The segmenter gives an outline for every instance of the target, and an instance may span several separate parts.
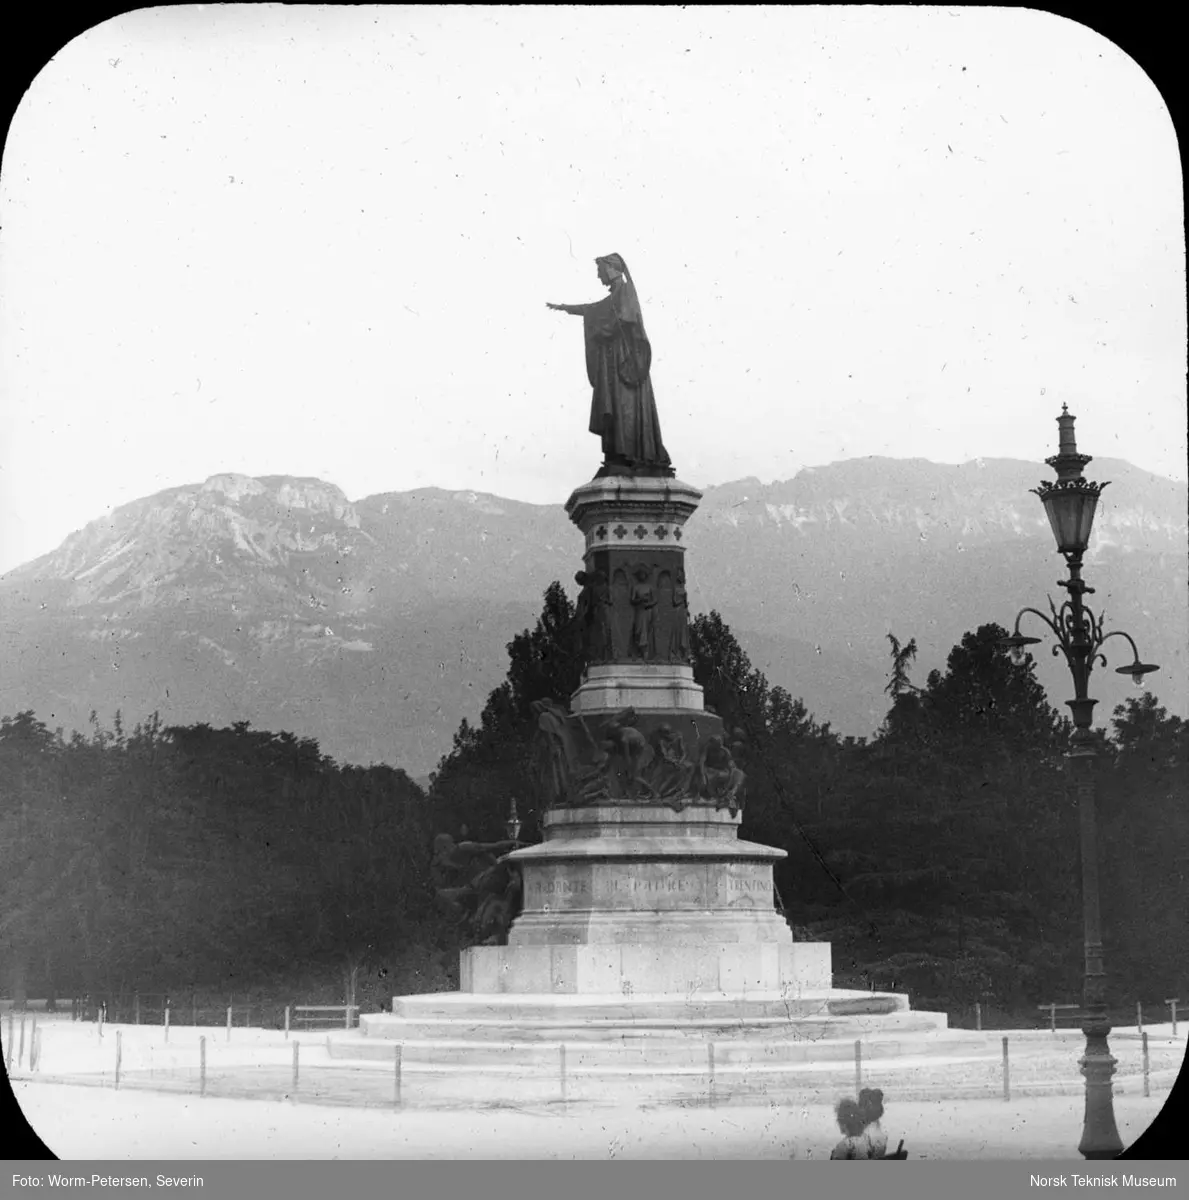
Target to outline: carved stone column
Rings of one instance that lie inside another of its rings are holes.
[[[575,489],[565,509],[585,537],[585,575],[597,581],[588,594],[592,605],[590,622],[603,622],[591,640],[598,650],[570,704],[573,713],[611,713],[630,706],[640,712],[659,711],[703,712],[702,691],[694,682],[689,660],[687,583],[685,569],[685,523],[696,509],[702,493],[680,480],[647,476],[603,476]]]

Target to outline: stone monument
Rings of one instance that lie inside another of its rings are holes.
[[[631,275],[618,254],[595,260],[609,296],[594,304],[548,306],[583,318],[588,378],[592,388],[590,430],[601,438],[604,460],[595,477],[574,490],[565,509],[585,541],[577,609],[587,665],[575,694],[535,703],[534,777],[543,808],[542,843],[513,850],[499,861],[519,871],[522,908],[501,944],[474,945],[461,952],[459,993],[397,997],[389,1014],[361,1018],[363,1039],[425,1036],[515,1039],[549,1035],[592,1040],[648,1030],[654,1038],[711,1025],[746,1039],[810,1023],[815,1037],[847,1017],[908,1016],[907,996],[833,990],[829,944],[796,942],[774,903],[773,867],[787,852],[738,838],[747,782],[733,758],[735,735],[706,707],[689,659],[686,528],[702,496],[676,477],[663,444],[650,375],[651,353]],[[918,1028],[945,1027],[943,1014],[919,1014]]]

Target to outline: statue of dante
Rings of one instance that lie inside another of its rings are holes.
[[[589,430],[601,437],[604,455],[603,473],[638,473],[673,475],[670,460],[663,444],[650,376],[651,347],[644,329],[638,297],[626,264],[617,253],[596,259],[599,280],[611,290],[608,298],[585,305],[547,304],[550,309],[583,316],[588,378],[593,390]]]

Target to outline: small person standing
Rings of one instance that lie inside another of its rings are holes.
[[[888,1139],[880,1124],[884,1112],[883,1093],[880,1089],[863,1088],[859,1093],[858,1106],[864,1122],[864,1133],[871,1144],[871,1158],[884,1158],[887,1153]]]
[[[833,1149],[830,1156],[831,1160],[862,1159],[869,1159],[873,1157],[870,1140],[864,1132],[866,1123],[865,1116],[856,1099],[844,1098],[838,1102],[835,1108],[836,1117],[840,1130],[844,1136]]]

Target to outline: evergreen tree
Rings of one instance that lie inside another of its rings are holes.
[[[523,825],[522,837],[529,839],[536,835],[539,816],[528,769],[530,746],[535,727],[531,703],[546,698],[565,704],[581,682],[583,667],[580,633],[575,624],[575,609],[560,583],[555,581],[545,590],[542,610],[533,629],[518,633],[507,646],[509,662],[507,679],[491,692],[476,726],[464,720],[455,736],[451,752],[442,759],[431,781],[430,795],[439,830],[457,835],[465,827],[471,837],[501,838],[511,799],[516,798]]]
[[[897,981],[925,996],[970,1004],[983,993],[1018,1002],[1030,987],[1069,977],[1076,938],[1069,935],[1078,915],[1075,857],[1066,851],[1076,845],[1076,821],[1066,793],[1061,753],[1069,726],[1050,706],[1033,674],[1033,662],[1014,665],[998,646],[1006,631],[986,624],[953,647],[944,672],[932,671],[924,688],[916,690],[906,677],[916,644],[891,637],[891,707],[876,742],[853,752],[851,777],[830,827],[820,830],[832,869],[868,917],[867,935],[854,937],[853,959],[873,982]]]
[[[1180,995],[1189,981],[1185,966],[1189,959],[1189,924],[1186,920],[1189,879],[1189,722],[1170,714],[1149,691],[1115,708],[1112,721],[1112,754],[1100,759],[1098,806],[1100,827],[1102,910],[1108,974],[1116,999],[1129,1004]]]

